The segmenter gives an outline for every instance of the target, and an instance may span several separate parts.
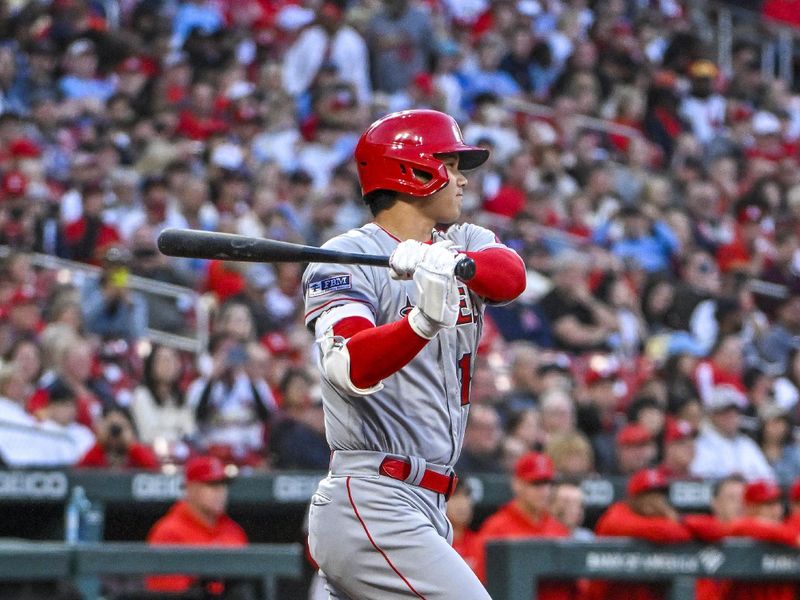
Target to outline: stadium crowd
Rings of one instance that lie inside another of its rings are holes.
[[[351,154],[359,132],[388,111],[432,106],[460,120],[467,141],[492,149],[488,165],[469,175],[464,220],[487,225],[522,255],[529,270],[528,289],[518,302],[490,308],[472,383],[470,420],[459,472],[513,472],[521,457],[532,451],[546,453],[560,478],[577,481],[596,474],[629,476],[651,466],[671,478],[726,478],[789,484],[800,476],[800,232],[800,94],[783,80],[766,76],[753,37],[734,35],[729,70],[715,64],[709,32],[714,7],[678,1],[506,0],[307,0],[54,0],[0,4],[0,240],[6,249],[0,280],[0,456],[7,467],[49,464],[157,469],[197,454],[213,454],[244,469],[326,469],[329,457],[307,331],[302,324],[301,264],[262,265],[165,258],[154,246],[159,231],[174,226],[238,233],[316,245],[369,219],[360,197]],[[131,275],[193,288],[212,309],[210,343],[198,356],[152,342],[147,329],[183,334],[197,323],[197,304],[130,289]],[[31,251],[98,266],[97,275],[34,267]],[[20,443],[27,427],[52,434],[36,444]],[[765,14],[780,17],[783,2],[765,2]],[[748,26],[761,32],[757,14]]]

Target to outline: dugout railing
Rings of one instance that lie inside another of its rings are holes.
[[[0,542],[0,581],[57,581],[72,580],[84,600],[98,600],[112,596],[103,595],[101,580],[106,576],[141,578],[147,575],[168,574],[187,574],[202,577],[259,580],[264,599],[277,600],[276,586],[278,579],[299,579],[303,574],[303,550],[301,544],[254,544],[246,547],[225,549],[176,546],[153,547],[143,543],[84,543],[74,544],[9,540]]]
[[[693,599],[696,578],[765,581],[800,581],[800,552],[793,549],[734,539],[715,546],[691,545],[658,546],[625,539],[606,539],[589,541],[559,540],[511,540],[490,542],[487,552],[488,591],[494,600],[536,599],[537,583],[543,579],[577,580],[590,579],[665,582],[670,585],[670,600]],[[184,573],[210,577],[260,579],[267,598],[276,598],[275,583],[278,578],[298,578],[303,574],[301,545],[252,545],[246,548],[224,549],[174,547],[151,547],[141,543],[131,544],[110,543],[81,544],[5,541],[0,543],[0,581],[73,580],[85,600],[100,600],[100,579],[105,576],[139,577],[151,574]]]
[[[743,539],[730,539],[719,545],[669,545],[659,546],[626,539],[599,538],[591,541],[557,540],[509,540],[490,542],[487,546],[487,588],[493,600],[536,599],[536,585],[542,579],[565,580],[590,579],[665,582],[670,586],[669,600],[693,600],[695,596],[695,582],[699,578],[764,581],[788,580],[800,581],[800,551],[790,548],[756,543]]]

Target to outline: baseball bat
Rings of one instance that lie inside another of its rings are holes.
[[[275,240],[223,233],[188,229],[171,228],[163,231],[158,237],[158,247],[162,254],[174,257],[213,259],[232,261],[273,263],[278,262],[309,262],[363,265],[389,267],[389,256],[344,252]],[[475,262],[468,257],[462,257],[455,266],[454,274],[462,281],[469,281],[475,274]]]

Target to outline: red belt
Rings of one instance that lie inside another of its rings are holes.
[[[458,478],[455,472],[451,472],[449,476],[437,472],[430,469],[426,469],[421,480],[417,485],[430,491],[445,495],[446,501],[451,496],[456,487],[458,482]],[[411,464],[403,460],[387,457],[382,462],[379,469],[380,473],[394,479],[405,481],[411,473]]]

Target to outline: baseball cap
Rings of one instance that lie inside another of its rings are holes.
[[[744,499],[747,504],[759,504],[780,501],[782,493],[781,490],[774,482],[766,480],[759,480],[747,484],[745,491]]]
[[[72,42],[67,49],[67,55],[72,56],[76,56],[95,51],[95,45],[92,40],[85,38],[81,38]]]
[[[689,65],[689,75],[694,78],[717,78],[719,71],[717,67],[712,61],[706,60],[698,60]]]
[[[706,409],[712,412],[717,412],[734,407],[741,410],[746,406],[747,400],[744,394],[732,386],[725,384],[714,386],[704,403]]]
[[[41,148],[32,140],[28,138],[18,138],[9,143],[9,153],[16,158],[31,158],[33,159],[41,157],[42,153]]]
[[[757,112],[753,115],[751,124],[754,135],[772,135],[780,133],[781,129],[781,123],[778,117],[771,112],[762,110]]]
[[[514,476],[529,483],[536,482],[549,482],[553,480],[555,473],[554,465],[550,457],[545,454],[533,452],[528,452],[519,458],[515,466],[514,472]]]
[[[666,443],[688,440],[696,438],[697,432],[695,428],[687,421],[678,419],[667,419],[665,426],[665,433],[664,438]]]
[[[668,482],[666,476],[657,469],[652,468],[641,470],[632,475],[628,481],[627,488],[627,494],[632,497],[640,494],[655,491],[659,491],[666,492],[668,488]]]
[[[212,456],[196,456],[191,458],[186,462],[185,469],[185,478],[186,482],[210,483],[228,483],[232,478],[226,471],[225,466],[219,458]]]
[[[276,25],[281,29],[285,31],[296,31],[312,22],[315,17],[314,11],[310,9],[295,5],[286,5],[277,14],[275,21]]]
[[[156,72],[156,67],[152,60],[147,59],[137,56],[129,56],[120,63],[117,68],[117,72],[121,74],[133,74],[133,73],[145,75],[149,77],[154,75]]]
[[[651,433],[647,428],[642,425],[637,423],[629,424],[619,430],[616,436],[616,444],[619,446],[634,446],[646,444],[651,442],[653,438]]]
[[[789,491],[789,498],[792,502],[796,502],[800,501],[800,479],[797,479],[792,485]]]
[[[619,374],[619,362],[614,358],[609,356],[597,354],[591,357],[589,361],[585,376],[585,385],[592,385],[599,382],[612,380],[617,378]]]

